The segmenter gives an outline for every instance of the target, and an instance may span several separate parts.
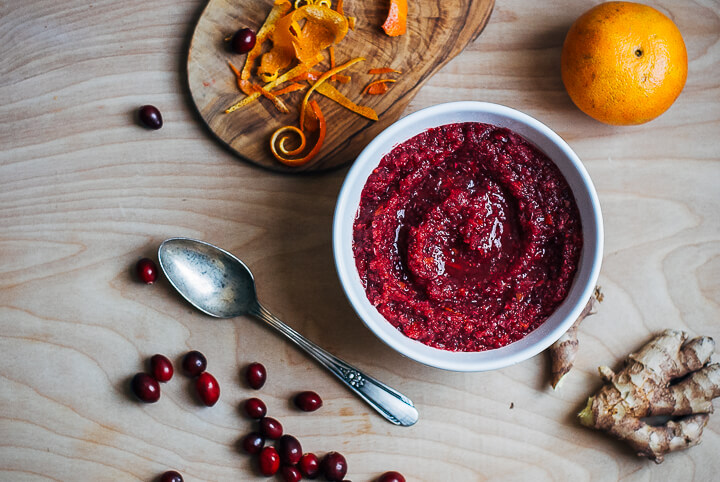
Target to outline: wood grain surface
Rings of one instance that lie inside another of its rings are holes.
[[[0,1],[0,440],[0,479],[4,481],[152,481],[166,469],[180,470],[188,481],[259,481],[250,459],[237,450],[237,441],[253,426],[238,410],[243,400],[258,394],[308,452],[340,451],[348,457],[350,481],[369,481],[387,469],[401,470],[409,481],[548,480],[717,480],[720,469],[720,414],[712,415],[700,446],[668,456],[661,466],[634,456],[625,446],[578,425],[575,415],[600,384],[596,366],[614,365],[660,330],[671,327],[720,338],[720,5],[712,0],[651,2],[678,23],[690,54],[688,83],[675,104],[661,118],[637,127],[611,127],[597,123],[576,109],[563,89],[559,71],[560,48],[569,26],[589,5],[582,0],[500,1],[482,35],[427,82],[404,112],[447,101],[482,100],[508,105],[534,116],[561,134],[582,158],[597,187],[605,218],[606,250],[600,281],[606,297],[598,313],[581,325],[579,360],[558,392],[548,388],[549,362],[544,354],[512,367],[487,373],[452,373],[426,367],[397,355],[362,325],[343,296],[331,257],[331,225],[334,206],[346,169],[305,176],[280,175],[245,162],[216,142],[191,103],[184,71],[191,32],[206,3],[199,0]],[[410,396],[420,411],[420,421],[410,429],[391,426],[299,352],[249,318],[223,322],[200,315],[175,294],[164,279],[149,287],[136,281],[131,271],[139,257],[154,256],[159,242],[175,235],[207,240],[240,255],[255,272],[260,299],[281,318],[319,344]],[[201,408],[192,395],[190,381],[179,373],[165,386],[158,404],[144,405],[131,400],[127,382],[157,352],[177,362],[190,348],[204,351],[223,392],[217,406]],[[244,365],[257,360],[267,365],[270,380],[259,393],[244,387],[240,375]],[[148,102],[161,108],[166,125],[159,131],[146,131],[134,122],[135,109]],[[289,403],[291,394],[309,388],[322,394],[325,405],[315,414],[298,413]]]
[[[372,121],[355,114],[331,100],[315,94],[328,124],[328,133],[320,153],[308,164],[298,167],[288,167],[276,160],[271,153],[269,139],[274,131],[285,125],[298,126],[298,108],[306,91],[295,92],[282,97],[290,108],[289,114],[280,113],[268,99],[262,99],[228,115],[225,110],[246,96],[239,89],[227,62],[231,61],[241,70],[246,56],[229,53],[224,39],[240,28],[248,27],[259,30],[272,6],[272,0],[210,0],[197,23],[189,49],[187,71],[189,88],[200,115],[219,140],[244,159],[276,171],[298,172],[327,170],[350,163],[377,134],[400,117],[412,98],[429,78],[478,36],[487,22],[495,0],[438,0],[419,2],[412,6],[406,34],[398,37],[388,37],[380,28],[387,14],[388,1],[344,2],[345,15],[357,17],[356,27],[335,48],[338,65],[358,56],[366,59],[344,72],[353,78],[349,84],[334,84],[336,88],[357,104],[373,108],[378,113],[379,121]],[[381,78],[393,78],[397,80],[385,95],[362,95],[363,88],[370,82]],[[388,66],[401,71],[402,75],[368,75],[368,69]],[[323,70],[330,67],[326,60]]]

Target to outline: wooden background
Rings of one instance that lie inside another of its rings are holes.
[[[531,114],[561,134],[583,159],[597,187],[606,223],[606,251],[601,278],[606,297],[599,313],[581,326],[579,362],[558,393],[548,389],[546,356],[490,373],[450,373],[426,367],[397,355],[371,334],[352,312],[336,277],[331,252],[331,220],[344,170],[316,176],[280,175],[243,163],[215,142],[193,110],[182,73],[190,32],[205,3],[199,0],[115,1],[0,0],[0,426],[0,480],[150,480],[169,468],[181,471],[187,480],[256,480],[249,458],[237,452],[236,443],[251,425],[237,410],[242,400],[254,394],[240,383],[240,369],[256,359],[268,365],[269,381],[259,395],[308,452],[343,451],[349,462],[348,480],[368,481],[388,469],[400,470],[412,481],[537,480],[716,480],[720,471],[720,415],[712,416],[700,446],[670,456],[659,466],[630,454],[625,446],[578,425],[574,415],[599,384],[596,365],[614,365],[660,330],[671,327],[720,338],[720,5],[713,0],[653,2],[677,23],[687,43],[690,62],[687,87],[672,108],[656,121],[637,127],[609,127],[591,120],[572,105],[559,78],[559,55],[566,30],[591,2],[564,0],[541,2],[500,0],[483,35],[428,82],[406,112],[441,102],[471,99],[502,103]],[[241,256],[256,274],[260,297],[271,310],[313,340],[412,397],[422,416],[417,426],[402,429],[388,424],[296,350],[251,320],[218,321],[196,313],[163,282],[148,287],[134,280],[131,269],[140,257],[153,255],[161,240],[181,234],[215,243]],[[133,402],[126,388],[129,379],[154,352],[178,360],[189,348],[203,351],[222,387],[221,401],[213,408],[200,408],[191,395],[189,381],[180,374],[164,387],[161,401],[150,406]],[[301,414],[289,407],[289,396],[301,389],[315,389],[325,398],[324,408],[314,414]],[[135,109],[148,102],[161,108],[166,124],[160,131],[146,131],[133,123]]]

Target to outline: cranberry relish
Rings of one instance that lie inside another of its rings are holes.
[[[353,249],[357,268],[369,300],[387,320],[407,336],[433,347],[455,351],[481,351],[505,346],[522,338],[542,324],[567,296],[576,271],[583,242],[579,211],[567,182],[553,162],[530,142],[511,130],[481,123],[448,124],[428,130],[397,146],[383,158],[364,186],[354,226]]]

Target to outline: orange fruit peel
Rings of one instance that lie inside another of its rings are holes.
[[[272,153],[277,160],[286,165],[293,167],[301,166],[307,163],[315,157],[323,145],[326,133],[326,122],[317,102],[313,100],[309,104],[312,113],[317,120],[318,126],[318,136],[314,146],[308,153],[299,158],[286,157],[299,154],[306,147],[306,134],[301,130],[294,126],[285,126],[278,129],[273,133],[270,143]],[[280,137],[289,132],[298,135],[301,141],[298,148],[291,150],[285,149],[285,141],[289,136]]]
[[[407,4],[407,0],[390,0],[390,5],[387,17],[382,26],[383,29],[387,35],[393,37],[402,35],[406,33],[408,5]]]

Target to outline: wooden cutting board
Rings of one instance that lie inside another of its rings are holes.
[[[210,0],[199,19],[190,45],[187,64],[189,87],[198,111],[213,133],[226,145],[244,159],[273,170],[294,172],[328,170],[352,162],[364,147],[381,131],[400,117],[405,108],[426,80],[460,52],[480,34],[488,20],[495,0],[436,0],[409,3],[407,34],[397,37],[387,37],[380,27],[386,17],[389,0],[362,1],[344,1],[344,14],[357,18],[356,30],[350,31],[336,48],[336,60],[339,65],[354,57],[366,57],[366,61],[354,65],[343,73],[353,76],[349,84],[333,84],[345,95],[358,104],[372,107],[378,113],[379,121],[372,121],[353,113],[320,94],[313,94],[327,120],[328,130],[325,142],[318,156],[305,166],[291,168],[280,163],[273,157],[269,147],[271,133],[283,125],[297,125],[300,104],[304,91],[287,94],[282,97],[291,108],[290,114],[280,113],[268,99],[262,98],[231,114],[224,114],[225,109],[245,96],[238,88],[233,74],[228,66],[228,60],[241,69],[246,56],[230,53],[224,39],[242,27],[249,27],[256,31],[260,28],[272,6],[272,0]],[[399,79],[385,95],[362,95],[362,89],[371,81],[390,77]],[[390,67],[400,70],[403,74],[369,75],[367,70],[377,67]],[[325,71],[327,67],[322,64],[316,69]]]

